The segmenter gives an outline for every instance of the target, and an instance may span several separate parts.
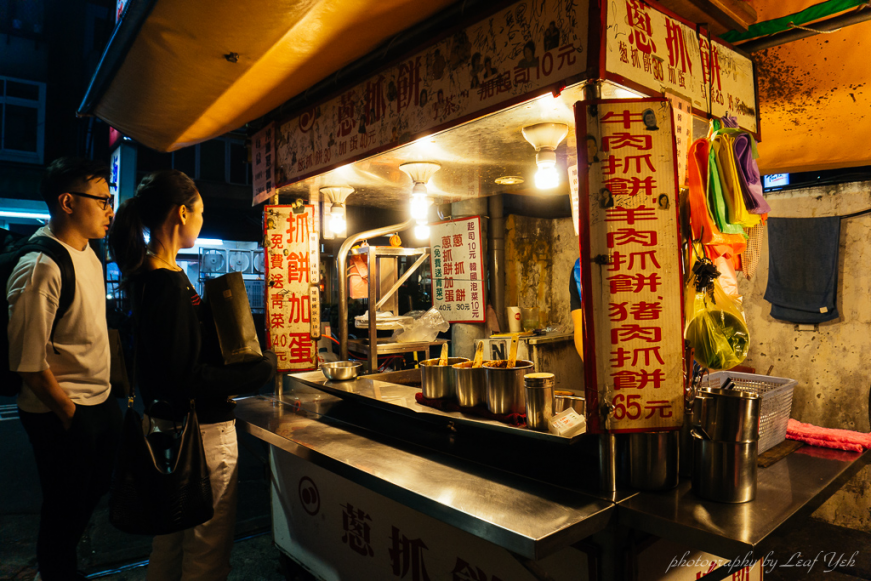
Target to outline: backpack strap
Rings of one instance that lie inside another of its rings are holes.
[[[76,280],[74,267],[69,252],[58,241],[46,236],[40,236],[30,240],[19,248],[19,258],[33,251],[44,253],[58,265],[61,275],[61,292],[49,339],[56,354],[59,354],[54,345],[54,336],[58,322],[68,311],[75,297]]]

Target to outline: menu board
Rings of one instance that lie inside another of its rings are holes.
[[[379,71],[355,85],[343,87],[338,95],[278,124],[276,142],[276,180],[279,185],[292,183],[321,172],[415,140],[423,136],[539,94],[585,72],[587,67],[588,6],[562,0],[523,1],[505,8],[480,21],[440,39],[395,65]]]
[[[585,352],[588,408],[599,409],[602,404],[613,406],[602,425],[598,413],[589,418],[591,431],[625,432],[680,428],[683,421],[683,384],[682,291],[679,249],[675,152],[672,110],[666,98],[633,100],[605,100],[579,108],[576,118],[578,128],[596,148],[579,152],[579,161],[588,165],[587,180],[581,180],[581,205],[580,244],[586,331]]]
[[[310,205],[295,206],[265,206],[266,297],[266,316],[267,346],[277,354],[279,372],[310,370],[317,368],[317,352],[315,339],[319,338],[319,258],[318,233],[315,228],[314,207]]]
[[[709,41],[704,30],[699,31],[639,0],[618,0],[607,4],[607,25],[605,29],[605,64],[608,77],[629,86],[636,84],[659,93],[667,91],[683,96],[698,110],[711,113],[716,117],[723,117],[727,111],[738,118],[739,125],[751,132],[758,131],[754,68],[752,60],[719,41]]]
[[[433,306],[439,310],[446,321],[453,323],[486,323],[486,306],[483,261],[483,247],[481,237],[481,220],[479,216],[475,216],[431,224],[431,261],[433,288]]]
[[[253,136],[251,141],[252,145],[251,154],[253,197],[252,206],[257,205],[267,200],[275,193],[274,164],[275,160],[274,155],[274,122],[270,122],[260,131]]]

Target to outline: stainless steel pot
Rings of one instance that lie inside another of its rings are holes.
[[[522,414],[526,412],[526,407],[523,377],[529,372],[533,372],[534,366],[531,361],[517,360],[514,368],[509,369],[505,367],[507,362],[502,360],[484,362],[487,387],[487,407],[490,412],[497,414],[517,413]]]
[[[697,495],[706,499],[727,503],[744,503],[755,499],[757,487],[757,463],[758,441],[740,443],[709,440],[699,437],[699,432],[694,432],[694,450],[692,488]]]
[[[456,386],[455,373],[452,366],[469,360],[467,358],[459,357],[449,357],[447,366],[438,366],[439,358],[431,359],[420,362],[421,373],[422,377],[422,392],[424,397],[432,399],[454,398],[456,394]]]
[[[472,361],[465,362],[453,365],[455,375],[456,393],[456,397],[460,406],[465,407],[473,407],[486,403],[486,377],[484,367],[474,368],[471,367]]]
[[[702,389],[697,395],[693,403],[693,426],[701,428],[709,439],[716,441],[745,443],[758,440],[759,418],[761,399],[756,393],[733,390],[713,389]]]
[[[574,394],[570,392],[555,392],[553,400],[553,412],[555,415],[567,409],[572,408],[580,415],[585,416],[585,397]]]
[[[642,490],[666,490],[674,488],[678,484],[679,452],[679,430],[664,432],[644,432],[627,434],[624,456],[624,464],[625,478],[631,488]]]

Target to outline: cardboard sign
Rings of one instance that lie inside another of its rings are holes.
[[[465,323],[486,323],[486,306],[483,253],[480,217],[476,216],[431,224],[431,261],[433,288],[433,306],[439,310],[446,321]]]
[[[428,47],[400,63],[376,74],[332,99],[280,124],[277,139],[277,184],[282,185],[295,182],[333,167],[409,142],[423,135],[533,95],[535,91],[552,86],[583,73],[587,68],[588,8],[583,5],[550,0],[535,3],[519,2]]]
[[[754,133],[758,131],[754,67],[751,59],[715,40],[710,45],[706,35],[639,0],[618,0],[607,4],[607,26],[605,32],[605,65],[609,78],[630,86],[636,84],[659,93],[666,90],[686,97],[698,111],[711,112],[715,117],[723,117],[728,112],[737,117],[740,126]]]
[[[275,184],[274,165],[275,160],[274,153],[274,122],[270,122],[267,126],[253,136],[251,154],[253,193],[252,206],[257,205],[269,199],[275,192],[276,182]]]
[[[579,150],[579,163],[588,164],[587,180],[581,180],[580,243],[586,332],[585,351],[588,408],[596,409],[602,403],[613,405],[613,412],[601,426],[597,414],[591,414],[590,430],[597,431],[625,432],[680,428],[683,420],[683,377],[682,290],[680,262],[674,134],[671,109],[666,98],[631,100],[606,100],[580,107],[576,112],[578,136],[592,136],[598,148],[594,151]]]
[[[295,209],[290,206],[265,206],[266,309],[267,346],[278,355],[278,372],[309,370],[317,368],[317,352],[315,339],[320,335],[318,280],[311,278],[319,261],[317,244],[312,245],[312,235],[317,236],[313,206],[308,205]]]

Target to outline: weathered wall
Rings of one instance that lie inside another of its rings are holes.
[[[871,214],[841,221],[837,308],[840,314],[839,319],[818,325],[811,331],[799,331],[797,325],[776,320],[770,316],[770,304],[763,299],[768,279],[768,240],[766,231],[757,274],[751,281],[739,275],[739,290],[744,297],[745,311],[751,335],[751,349],[745,364],[756,368],[757,372],[764,373],[773,365],[772,375],[793,378],[798,381],[794,396],[791,416],[801,421],[827,427],[869,432],[869,387],[871,383],[871,367],[868,356],[871,351],[871,267]],[[843,215],[871,208],[871,181],[766,194],[766,198],[772,208],[771,216],[803,218]],[[871,530],[871,495],[865,493],[871,488],[871,467],[867,467],[816,512],[814,516],[839,525],[864,530]]]
[[[505,256],[506,285],[505,306],[539,307],[541,326],[560,327],[565,333],[573,330],[570,312],[569,282],[572,268],[578,256],[578,244],[570,218],[549,219],[512,215],[506,219]]]

